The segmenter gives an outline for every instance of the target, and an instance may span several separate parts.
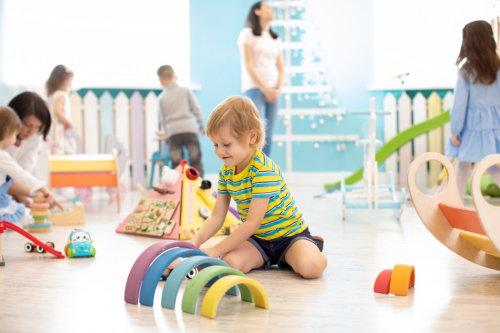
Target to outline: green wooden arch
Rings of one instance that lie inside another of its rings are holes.
[[[235,275],[245,277],[245,274],[238,270],[233,268],[219,265],[214,265],[203,269],[189,282],[185,289],[182,301],[182,310],[187,313],[194,314],[195,312],[197,300],[203,288],[211,281],[218,277],[229,275]],[[252,295],[247,288],[240,288],[241,296],[242,300],[253,302],[253,298]]]

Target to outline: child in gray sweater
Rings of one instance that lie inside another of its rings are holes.
[[[172,67],[168,65],[163,65],[156,71],[163,89],[162,93],[158,96],[159,106],[159,116],[161,124],[166,136],[166,141],[169,147],[169,156],[172,164],[171,168],[175,169],[183,158],[184,160],[183,147],[186,147],[188,154],[189,165],[197,169],[202,178],[204,174],[203,166],[201,160],[201,152],[198,134],[205,135],[205,129],[203,123],[203,117],[201,113],[199,105],[193,93],[189,88],[180,86],[176,83],[177,78]],[[196,126],[195,119],[198,124]]]

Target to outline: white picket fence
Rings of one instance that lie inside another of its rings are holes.
[[[412,99],[407,92],[403,92],[397,99],[391,92],[385,95],[383,103],[384,110],[391,112],[390,116],[386,116],[384,120],[384,140],[386,142],[400,132],[412,126],[422,122],[443,112],[451,108],[453,101],[453,95],[451,89],[441,99],[436,92],[431,92],[427,99],[422,92],[417,92]],[[418,137],[401,147],[397,153],[390,156],[385,162],[386,171],[394,173],[399,186],[406,186],[407,169],[414,157],[428,151],[440,152],[443,153],[446,142],[450,134],[449,122],[444,127],[436,129]],[[427,170],[423,169],[418,172],[418,183],[425,186],[431,185],[438,177],[441,172],[441,165],[437,163],[430,163]]]
[[[72,92],[70,96],[74,122],[82,139],[84,153],[103,153],[105,140],[107,135],[113,135],[123,144],[128,156],[126,169],[122,176],[122,182],[131,185],[139,183],[146,185],[150,175],[150,159],[153,153],[159,149],[159,145],[155,138],[155,134],[158,129],[157,92],[153,91],[135,91],[128,96],[124,91],[119,91],[114,98],[106,91],[97,97],[93,90],[88,90],[82,97],[76,92]],[[400,94],[388,93],[384,95],[383,108],[392,114],[384,117],[384,141],[386,142],[403,130],[451,108],[453,101],[453,95],[450,89],[441,99],[436,92],[423,91],[419,92],[413,91]],[[437,129],[427,134],[416,138],[386,160],[385,169],[394,173],[400,186],[406,186],[406,171],[413,157],[427,151],[444,152],[444,144],[449,136],[449,124],[443,128]],[[435,180],[441,169],[440,165],[431,164],[428,170],[423,170],[419,174],[419,183],[428,184]]]
[[[124,92],[119,92],[114,99],[107,90],[98,98],[93,91],[89,91],[82,97],[76,91],[70,94],[73,121],[82,140],[84,153],[104,153],[104,143],[108,135],[114,135],[123,145],[128,156],[126,168],[122,175],[122,181],[126,184],[147,184],[146,179],[150,174],[150,159],[153,153],[159,149],[159,143],[155,139],[155,134],[158,130],[158,120],[157,97],[154,91],[147,92],[144,96],[136,90],[129,98]],[[131,173],[126,172],[131,169]]]

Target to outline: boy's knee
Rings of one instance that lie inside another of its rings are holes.
[[[227,263],[230,267],[238,270],[244,273],[245,273],[249,272],[252,268],[247,267],[243,261],[237,256],[229,254],[228,254],[222,258],[223,261]]]
[[[301,263],[298,267],[294,267],[294,270],[304,278],[309,279],[313,279],[321,277],[321,276],[327,265],[327,257],[323,254],[321,254],[315,258],[309,260],[309,259]]]
[[[241,270],[241,262],[234,256],[230,254],[228,254],[223,257],[223,261],[227,263],[230,267],[240,270]]]

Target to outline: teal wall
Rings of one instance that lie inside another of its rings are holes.
[[[206,120],[215,106],[230,95],[240,94],[240,57],[237,45],[237,37],[244,25],[249,8],[256,1],[242,0],[190,0],[190,27],[191,83],[200,84],[201,89],[196,92]],[[328,14],[336,24],[329,39],[321,42],[330,43],[338,50],[339,57],[330,70],[332,74],[332,82],[339,102],[338,107],[353,111],[368,110],[370,94],[367,88],[373,81],[373,37],[371,32],[373,24],[373,0],[359,0],[355,1],[334,0],[337,10]],[[346,151],[337,151],[335,143],[323,143],[316,149],[313,142],[295,142],[293,146],[293,171],[353,171],[362,164],[362,150],[353,143],[346,143]],[[322,117],[323,124],[313,129],[311,125],[312,120],[307,116],[302,118],[293,117],[293,134],[358,134],[365,138],[368,117],[347,115],[338,123],[335,117]],[[211,142],[206,138],[202,138],[203,160],[207,173],[217,173],[221,163],[214,155]],[[275,144],[270,156],[284,169],[285,161],[285,144],[281,147]],[[285,130],[282,119],[276,120],[275,134],[283,134]],[[380,118],[378,136],[382,138],[382,121]],[[378,109],[382,104],[382,94],[378,95]],[[311,105],[297,105],[297,107],[318,107]]]
[[[202,87],[196,94],[201,106],[205,122],[212,109],[226,98],[240,93],[240,74],[239,51],[237,45],[237,37],[245,22],[248,8],[255,1],[243,0],[213,0],[209,1],[203,0],[190,0],[190,62],[191,80],[192,84],[198,84]],[[205,137],[202,142],[203,161],[206,173],[218,173],[222,162],[216,157],[213,151],[213,146],[209,139]]]

